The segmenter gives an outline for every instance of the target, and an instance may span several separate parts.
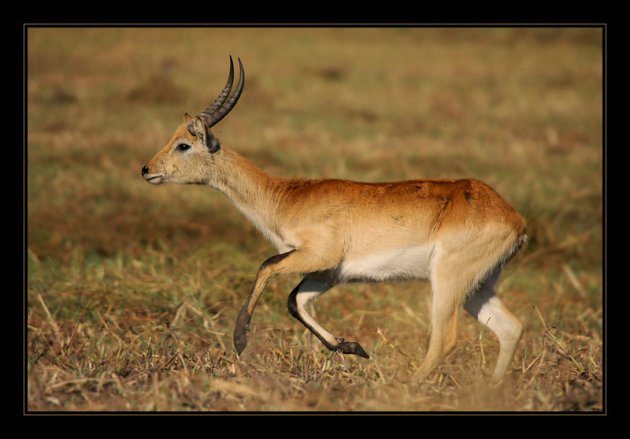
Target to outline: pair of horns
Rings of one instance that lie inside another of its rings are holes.
[[[211,105],[202,111],[199,116],[202,118],[208,128],[209,128],[215,125],[225,117],[234,107],[241,96],[244,86],[245,75],[243,66],[239,57],[238,61],[240,69],[240,77],[236,89],[232,95],[228,98],[234,81],[234,63],[230,54],[230,70],[228,79],[226,84],[221,92]]]

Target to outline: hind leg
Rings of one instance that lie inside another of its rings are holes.
[[[501,269],[497,268],[492,274],[471,296],[467,298],[464,304],[464,308],[483,325],[485,325],[494,332],[498,339],[500,344],[500,349],[498,358],[492,378],[492,382],[499,382],[505,374],[512,360],[518,343],[521,337],[523,329],[521,322],[508,310],[496,295],[495,286],[500,273]]]
[[[457,322],[457,314],[470,283],[463,272],[455,276],[452,267],[458,262],[452,258],[442,257],[435,267],[431,276],[432,292],[431,325],[431,331],[429,345],[426,356],[419,368],[414,374],[414,378],[422,381],[427,377],[446,355],[452,351],[456,344]]]
[[[446,355],[452,351],[456,343],[457,314],[467,295],[478,281],[481,273],[487,272],[488,267],[496,266],[496,262],[504,251],[496,237],[481,234],[466,238],[472,242],[466,247],[466,251],[462,251],[461,237],[457,237],[453,242],[446,242],[441,245],[432,265],[430,278],[432,289],[431,332],[429,345],[425,359],[415,374],[416,379],[424,380]]]
[[[414,378],[421,381],[425,379],[441,361],[446,355],[452,351],[456,343],[457,313],[460,302],[455,298],[449,296],[454,292],[450,287],[449,283],[444,283],[442,287],[438,288],[434,288],[432,301],[431,322],[431,332],[429,345],[426,356],[419,368],[414,374]]]

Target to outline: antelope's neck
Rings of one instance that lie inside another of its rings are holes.
[[[225,194],[234,204],[255,226],[259,231],[277,247],[279,251],[286,251],[284,241],[281,237],[275,221],[278,205],[277,196],[279,183],[278,179],[267,174],[238,153],[227,148],[222,148],[221,165],[211,184],[214,188]]]

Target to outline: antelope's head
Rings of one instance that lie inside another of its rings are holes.
[[[240,77],[236,89],[233,94],[229,97],[234,78],[234,65],[230,55],[230,72],[226,85],[212,104],[196,116],[192,117],[186,113],[182,124],[180,124],[164,147],[142,168],[141,172],[146,181],[153,184],[167,183],[192,184],[207,184],[213,176],[213,169],[217,163],[221,148],[219,141],[212,133],[210,129],[225,117],[236,104],[244,88],[244,69],[239,57]]]

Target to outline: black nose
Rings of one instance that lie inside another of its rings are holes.
[[[145,165],[143,166],[141,171],[142,175],[143,176],[149,173],[149,169],[148,166]]]

